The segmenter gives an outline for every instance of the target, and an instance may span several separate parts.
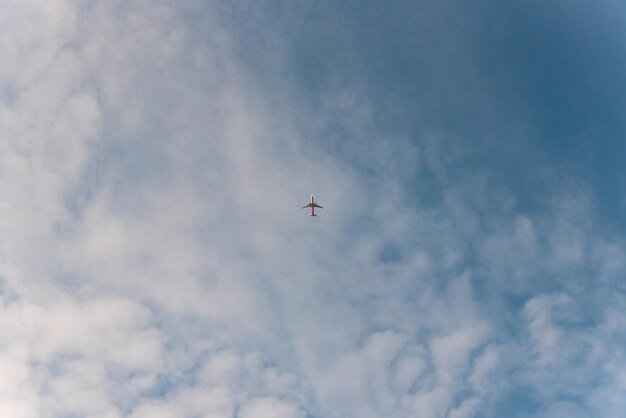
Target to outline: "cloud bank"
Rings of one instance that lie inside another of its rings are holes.
[[[0,415],[14,417],[235,417],[239,418],[440,417],[619,417],[626,408],[625,294],[621,280],[626,264],[625,238],[595,182],[567,169],[578,165],[577,155],[558,161],[535,144],[548,133],[563,132],[536,122],[535,111],[545,98],[516,97],[521,84],[490,76],[497,64],[485,69],[494,47],[473,22],[498,14],[505,21],[517,12],[528,19],[532,10],[491,9],[482,1],[468,16],[457,2],[407,4],[281,5],[276,2],[218,2],[31,0],[5,3],[0,21],[0,235]],[[312,191],[326,208],[313,222],[298,208]],[[446,22],[458,30],[441,33]],[[583,170],[595,171],[593,160]]]

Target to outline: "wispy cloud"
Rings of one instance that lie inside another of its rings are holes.
[[[545,416],[621,416],[624,409],[624,301],[621,280],[626,264],[624,236],[605,215],[592,182],[575,176],[554,177],[555,169],[542,158],[532,161],[532,139],[516,148],[528,161],[506,171],[486,149],[511,127],[515,139],[540,129],[522,111],[511,119],[497,119],[501,96],[476,87],[485,82],[478,64],[465,71],[435,71],[437,64],[476,63],[476,49],[455,56],[465,43],[456,32],[438,53],[432,46],[441,34],[435,23],[463,20],[455,10],[424,4],[426,18],[402,20],[402,2],[376,15],[373,4],[352,15],[339,6],[277,10],[270,1],[265,6],[134,1],[101,3],[58,0],[7,4],[0,28],[0,173],[0,416],[169,417],[193,416],[263,418]],[[461,96],[458,107],[436,100],[427,79],[438,89],[451,79],[477,84]],[[394,41],[387,62],[378,38],[392,40],[394,18],[403,34],[432,34],[432,41]],[[318,219],[310,220],[298,209],[312,191],[325,207]],[[535,181],[514,180],[520,166],[533,169],[551,191],[528,191]],[[482,98],[493,115],[474,123],[466,105]],[[345,33],[327,33],[327,22],[344,22]],[[399,89],[419,80],[423,95]],[[477,35],[468,22],[458,30]],[[433,62],[415,62],[421,52]],[[366,40],[379,49],[367,53]],[[440,109],[457,112],[445,119]],[[358,22],[380,23],[362,28]]]

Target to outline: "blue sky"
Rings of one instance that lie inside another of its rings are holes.
[[[626,268],[624,144],[626,7],[618,1],[420,1],[133,1],[29,0],[4,4],[0,20],[0,236],[0,416],[132,418],[207,417],[215,418],[622,417],[626,408],[626,296],[623,279]],[[300,208],[312,192],[325,208],[313,220]]]

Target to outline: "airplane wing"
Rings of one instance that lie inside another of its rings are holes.
[[[313,207],[322,208],[323,208],[323,207],[317,204],[314,204]]]
[[[312,204],[311,205],[310,203],[302,207],[302,209],[310,207],[313,207]]]

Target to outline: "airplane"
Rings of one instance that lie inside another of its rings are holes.
[[[316,217],[317,216],[315,213],[315,208],[323,208],[323,207],[317,204],[313,195],[311,195],[309,200],[308,204],[302,207],[302,209],[309,207],[311,208],[311,214],[308,216],[312,217]]]

